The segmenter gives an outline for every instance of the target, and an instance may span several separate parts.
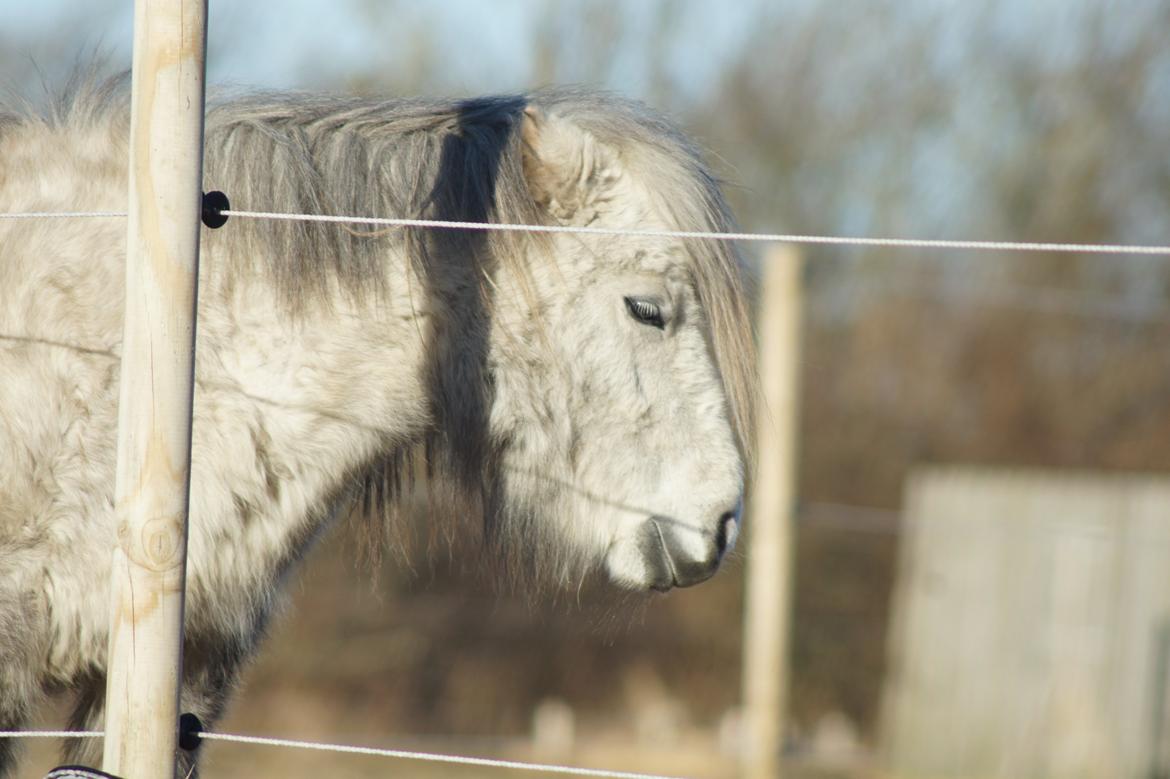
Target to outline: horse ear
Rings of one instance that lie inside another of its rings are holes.
[[[523,169],[533,199],[554,218],[564,223],[585,223],[591,220],[597,209],[621,174],[618,155],[599,141],[590,133],[564,118],[549,114],[534,106],[527,106],[523,113],[520,131],[523,144]]]

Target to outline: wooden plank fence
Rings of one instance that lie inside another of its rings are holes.
[[[1149,779],[1168,775],[1167,686],[1170,638],[1170,477],[1017,471],[970,468],[935,468],[918,471],[908,482],[902,555],[891,631],[890,666],[884,703],[881,744],[887,774],[896,777]]]

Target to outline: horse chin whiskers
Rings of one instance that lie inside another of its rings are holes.
[[[666,592],[678,585],[679,578],[658,518],[652,517],[647,522],[647,526],[653,527],[653,536],[657,538],[658,545],[655,550],[664,564],[669,575],[668,582],[655,582],[650,585],[651,589],[661,592]]]

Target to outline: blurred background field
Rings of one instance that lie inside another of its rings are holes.
[[[1085,720],[1056,716],[1047,702],[1073,696],[1073,713],[1095,708],[1121,717],[1115,692],[1126,684],[1157,691],[1167,671],[1157,650],[1169,578],[1128,590],[1108,575],[1125,526],[1112,502],[1088,519],[1054,508],[1030,557],[1012,540],[984,556],[1001,600],[1033,591],[1038,614],[1063,613],[1043,635],[983,616],[997,650],[961,638],[983,591],[947,601],[966,556],[921,542],[916,563],[907,552],[942,509],[908,520],[912,478],[926,465],[1056,474],[1088,486],[1109,475],[1170,472],[1170,262],[1167,258],[1072,253],[1022,254],[820,247],[805,248],[791,693],[784,755],[795,776],[1165,776],[1170,723],[1152,698],[1118,738],[1086,751],[1053,748],[1026,760],[1002,737],[986,737],[980,763],[962,743],[927,764],[899,760],[894,709],[910,651],[911,582],[935,583],[934,634],[953,637],[947,657],[917,655],[915,669],[946,661],[963,683],[1023,673],[1034,695],[995,702],[1007,723],[1029,714],[1048,746],[1081,739]],[[1170,236],[1170,1],[1105,0],[790,2],[407,2],[343,0],[328,4],[255,1],[211,4],[209,71],[212,83],[401,94],[469,94],[521,90],[547,82],[594,82],[669,112],[708,148],[745,230],[844,235],[1165,244]],[[376,569],[361,566],[355,536],[341,526],[309,560],[223,730],[710,777],[737,775],[744,568],[740,560],[699,588],[633,602],[593,590],[532,598],[496,585],[473,542],[418,544],[405,564],[392,554]],[[0,74],[30,97],[101,48],[118,68],[128,64],[130,2],[0,2]],[[503,776],[501,772],[214,745],[205,776]],[[1125,682],[1093,669],[1133,664],[1103,641],[1137,604],[1151,607],[1136,641],[1153,642]],[[978,528],[1025,528],[1031,492],[995,502],[999,481],[977,488]],[[918,716],[966,729],[986,701],[940,694],[917,698]],[[1086,547],[1061,547],[1066,517],[1088,524]],[[918,579],[922,555],[937,555],[933,578]],[[1054,568],[1043,562],[1054,547],[1075,550]],[[54,759],[39,746],[28,778]],[[748,276],[756,276],[760,257],[748,246]],[[1069,580],[1087,582],[1083,592],[1061,596]],[[1148,521],[1170,523],[1170,503]]]

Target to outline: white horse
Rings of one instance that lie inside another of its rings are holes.
[[[358,228],[237,218],[202,236],[182,706],[213,726],[246,659],[253,654],[288,572],[339,513],[363,497],[392,522],[396,500],[425,471],[435,494],[459,499],[450,514],[482,516],[488,537],[523,567],[565,584],[599,568],[623,588],[662,590],[711,577],[737,536],[755,385],[750,328],[735,256],[725,243],[641,237]],[[227,99],[208,112],[204,186],[225,191],[236,208],[307,213],[414,216],[440,219],[621,228],[728,230],[731,226],[718,186],[691,145],[668,123],[629,101],[577,91],[548,91],[529,96],[450,102],[383,101],[272,95]],[[115,534],[113,491],[125,239],[123,219],[0,222],[0,729],[18,729],[46,691],[75,689],[74,728],[100,728],[107,651],[108,579]],[[121,81],[83,84],[47,112],[0,110],[0,211],[119,209],[126,198],[128,100]],[[67,745],[69,760],[95,762],[94,741]],[[0,776],[12,769],[9,741],[0,740]]]

